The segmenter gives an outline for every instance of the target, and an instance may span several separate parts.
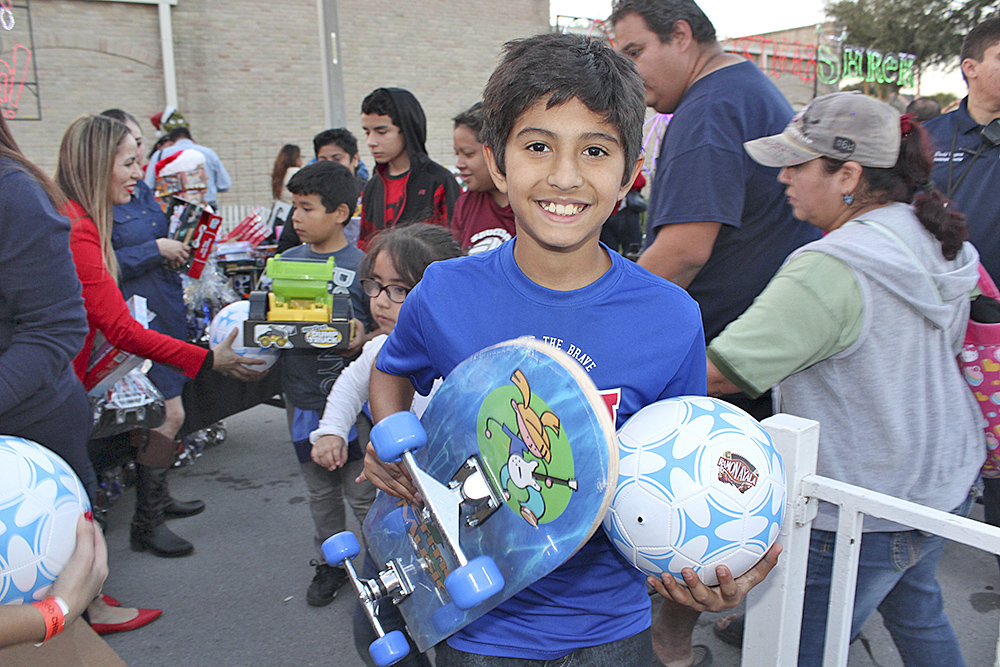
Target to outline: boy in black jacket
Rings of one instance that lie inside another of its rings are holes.
[[[399,88],[377,88],[365,98],[362,105],[362,122],[367,144],[376,162],[375,172],[364,189],[359,246],[363,251],[369,239],[380,231],[394,226],[423,222],[449,227],[455,201],[460,193],[458,182],[448,170],[431,160],[426,151],[426,119],[422,107],[411,92]]]

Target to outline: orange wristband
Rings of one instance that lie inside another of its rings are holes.
[[[67,605],[59,598],[52,596],[31,604],[35,607],[42,613],[46,628],[46,634],[43,640],[43,643],[59,633],[64,629],[65,619],[65,615],[68,611]]]

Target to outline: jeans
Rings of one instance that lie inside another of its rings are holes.
[[[325,562],[321,547],[323,542],[329,537],[346,529],[345,499],[359,523],[362,523],[375,498],[376,489],[372,483],[367,480],[359,483],[355,481],[365,465],[363,460],[348,461],[343,467],[330,471],[311,461],[299,465],[309,493],[309,504],[316,531],[314,542],[320,562]]]
[[[536,660],[520,658],[509,658],[489,656],[466,653],[452,648],[442,641],[436,649],[436,667],[619,667],[646,666],[652,664],[653,656],[650,630],[648,628],[634,636],[601,645],[578,649],[560,658],[549,660]]]
[[[915,530],[896,532],[871,532],[863,533],[851,634],[854,639],[873,612],[878,609],[906,667],[965,667],[954,631],[944,611],[940,586],[936,574],[945,539]],[[822,665],[836,533],[812,529],[811,534],[799,652],[799,667],[818,667]],[[971,498],[953,513],[966,515],[971,505]]]

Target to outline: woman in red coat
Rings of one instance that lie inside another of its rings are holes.
[[[247,367],[261,362],[240,357],[232,349],[235,330],[222,345],[211,351],[144,328],[131,317],[117,285],[118,265],[111,241],[114,205],[128,203],[136,180],[143,176],[138,164],[138,146],[124,124],[103,116],[84,116],[73,122],[63,137],[55,180],[68,200],[65,212],[72,222],[70,244],[78,276],[81,280],[89,330],[82,349],[74,361],[75,373],[82,379],[90,359],[96,333],[100,331],[108,341],[126,351],[171,367],[191,378],[213,369],[246,380],[260,375]],[[131,547],[138,551],[149,550],[160,556],[184,556],[193,552],[193,545],[170,531],[165,524],[165,507],[169,501],[165,474],[172,463],[177,444],[169,438],[151,438],[137,452],[137,505],[131,528]]]

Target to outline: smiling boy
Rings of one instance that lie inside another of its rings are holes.
[[[362,104],[362,124],[367,144],[376,163],[374,174],[365,187],[362,199],[362,216],[358,246],[364,250],[369,239],[380,231],[394,226],[421,222],[449,226],[455,202],[461,191],[457,181],[447,169],[431,160],[426,151],[426,117],[420,104],[413,94],[402,88],[377,88],[365,98]]]
[[[705,349],[699,309],[684,290],[611,252],[599,243],[600,229],[639,172],[644,100],[642,82],[632,63],[604,44],[578,36],[548,34],[509,43],[484,92],[486,157],[496,186],[508,196],[516,218],[517,236],[492,252],[433,264],[404,303],[396,328],[380,352],[371,381],[371,407],[376,421],[408,406],[415,389],[425,395],[436,377],[445,377],[458,363],[486,346],[527,334],[568,352],[581,363],[603,395],[617,427],[643,406],[661,399],[705,392]],[[497,664],[495,656],[515,659],[518,666],[573,655],[573,665],[650,665],[650,605],[643,575],[615,551],[602,529],[559,568],[436,647],[437,667]],[[413,486],[399,467],[379,461],[370,447],[364,472],[380,489],[412,500]],[[657,345],[629,344],[629,338],[656,335]]]

